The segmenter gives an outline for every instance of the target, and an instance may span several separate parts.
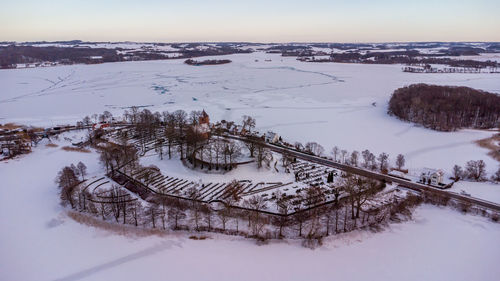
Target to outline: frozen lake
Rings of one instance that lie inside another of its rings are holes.
[[[299,62],[293,58],[258,52],[257,53],[225,56],[233,61],[229,64],[213,66],[188,66],[180,60],[112,63],[93,65],[77,65],[30,69],[0,70],[0,81],[2,88],[0,95],[0,123],[13,122],[38,125],[53,125],[77,121],[86,115],[108,110],[115,114],[121,114],[125,108],[132,106],[144,106],[152,111],[205,109],[214,121],[222,119],[240,121],[242,115],[251,115],[257,118],[257,128],[262,132],[273,129],[290,142],[316,141],[322,144],[328,152],[335,145],[350,151],[369,149],[375,153],[388,152],[393,160],[398,153],[403,153],[407,159],[407,167],[418,169],[423,167],[440,168],[449,171],[454,164],[464,165],[469,159],[484,159],[489,172],[496,170],[498,163],[486,155],[487,151],[472,142],[490,136],[489,132],[471,130],[449,133],[431,131],[398,120],[387,115],[387,103],[392,93],[396,88],[415,83],[467,86],[500,94],[500,74],[418,74],[401,72],[401,65],[373,65]]]

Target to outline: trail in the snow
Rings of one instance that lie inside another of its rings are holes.
[[[64,277],[56,279],[58,281],[71,281],[80,280],[87,277],[104,270],[119,266],[132,261],[156,254],[162,251],[172,248],[172,246],[176,246],[180,247],[180,243],[172,241],[165,241],[157,245],[154,245],[150,247],[140,251],[122,257],[108,262],[103,264],[97,265],[93,267],[74,273]]]

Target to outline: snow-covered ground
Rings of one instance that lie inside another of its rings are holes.
[[[490,136],[491,132],[467,130],[451,133],[433,131],[400,121],[386,114],[388,101],[392,92],[399,87],[420,82],[445,85],[462,85],[494,92],[500,93],[500,74],[427,74],[403,73],[400,65],[372,65],[325,63],[305,63],[297,61],[293,58],[259,52],[251,54],[243,54],[226,56],[233,63],[214,66],[186,66],[182,60],[111,63],[95,65],[78,65],[30,69],[0,70],[0,81],[2,88],[0,99],[0,122],[14,122],[41,125],[53,125],[76,121],[87,115],[108,110],[115,114],[121,114],[125,108],[132,106],[145,106],[151,110],[206,109],[214,120],[222,119],[239,121],[243,114],[257,117],[257,126],[260,131],[274,130],[290,141],[318,141],[329,151],[335,145],[351,151],[369,149],[375,153],[388,152],[392,157],[401,152],[407,157],[407,166],[414,169],[425,167],[441,168],[448,172],[454,164],[462,164],[471,159],[485,159],[489,173],[498,168],[498,163],[486,155],[487,150],[477,146],[473,141]]]
[[[455,183],[450,190],[454,192],[460,193],[462,190],[471,196],[498,203],[500,203],[500,184],[497,184],[489,182],[480,182],[460,181]]]
[[[297,241],[273,242],[269,245],[257,246],[250,240],[219,235],[209,234],[210,240],[196,241],[188,239],[189,235],[181,232],[167,233],[161,236],[123,235],[77,223],[68,217],[60,206],[54,181],[55,176],[62,166],[82,161],[88,166],[90,175],[99,174],[98,153],[67,152],[60,148],[67,143],[62,137],[58,147],[46,147],[43,143],[30,154],[8,161],[0,162],[0,220],[2,227],[0,233],[0,280],[166,280],[332,280],[469,280],[494,281],[500,274],[496,262],[500,257],[500,225],[478,216],[464,215],[452,210],[425,205],[417,209],[414,220],[403,224],[392,224],[390,228],[379,233],[360,231],[327,238],[323,247],[313,250],[301,247]],[[78,133],[71,133],[64,135],[77,140],[82,135]]]

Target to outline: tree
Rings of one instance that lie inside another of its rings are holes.
[[[361,152],[364,161],[363,163],[363,167],[366,168],[368,168],[370,164],[370,151],[366,149],[367,150],[362,151],[362,154]]]
[[[78,178],[74,171],[70,166],[66,166],[59,172],[56,181],[60,190],[60,196],[62,203],[65,207],[68,201],[73,209],[74,208],[73,193],[75,189],[77,184],[79,183]]]
[[[89,127],[92,123],[91,118],[89,116],[85,116],[83,119],[83,121],[82,121],[85,126]]]
[[[339,148],[336,146],[335,145],[332,149],[331,153],[333,157],[333,161],[337,162],[337,157],[339,154]]]
[[[263,229],[265,222],[261,215],[260,211],[267,207],[265,200],[261,195],[255,195],[248,199],[244,201],[244,205],[248,208],[252,210],[249,218],[250,228],[251,232],[254,237],[259,237]]]
[[[324,148],[319,144],[315,142],[308,142],[307,144],[306,142],[305,148],[306,152],[310,153],[314,155],[321,156],[324,152]]]
[[[400,170],[401,170],[405,164],[405,159],[404,155],[400,154],[398,154],[396,160],[396,165],[399,171]]]
[[[367,179],[349,174],[347,174],[343,183],[343,189],[348,195],[349,201],[351,204],[351,218],[355,219],[359,218],[359,214],[362,207],[366,201],[372,197],[376,193],[378,185],[376,181]]]
[[[223,204],[223,208],[217,212],[217,214],[222,224],[223,230],[224,232],[226,229],[226,225],[230,218],[230,208],[227,207],[227,205]]]
[[[294,148],[299,151],[303,151],[304,150],[304,146],[299,142],[295,142],[294,144]]]
[[[191,111],[189,115],[189,121],[192,126],[197,125],[199,123],[199,119],[202,115],[202,113],[201,111],[197,111],[193,110],[195,111]]]
[[[352,165],[357,167],[358,165],[359,152],[357,151],[353,151],[351,154],[351,160],[350,158],[351,165]]]
[[[80,161],[77,165],[78,166],[76,166],[79,172],[79,174],[82,178],[82,180],[85,180],[85,176],[87,175],[87,168],[85,164]]]
[[[237,158],[241,156],[241,148],[238,143],[237,143],[233,141],[226,142],[226,143],[224,151],[225,155],[228,157],[229,161],[229,167],[232,168],[233,164]]]
[[[263,163],[265,163],[269,166],[270,161],[272,161],[272,153],[266,147],[261,144],[258,144],[257,147],[256,151],[257,153],[257,159],[256,157],[257,166],[260,170],[261,167],[263,167]]]
[[[464,172],[463,171],[462,167],[458,165],[454,165],[452,170],[453,176],[455,181],[459,181],[462,177]]]
[[[120,188],[114,185],[113,185],[111,190],[109,190],[109,194],[108,198],[110,205],[111,210],[116,221],[117,223],[120,216],[121,215],[122,215],[123,223],[124,225],[126,223],[126,219],[127,215],[126,216],[127,209],[128,193]]]
[[[256,122],[254,118],[250,116],[245,115],[244,114],[242,124],[243,122],[243,128],[241,129],[248,130],[246,131],[250,132],[255,128],[256,124]]]
[[[304,203],[306,207],[311,207],[316,206],[326,201],[326,197],[325,190],[318,186],[314,186],[307,188],[304,197]],[[306,237],[309,239],[317,237],[320,227],[320,215],[321,208],[314,208],[309,211],[309,221],[307,235]]]
[[[199,231],[199,225],[200,221],[202,218],[202,204],[198,201],[201,195],[198,188],[196,186],[192,186],[186,191],[186,196],[193,201],[191,201],[191,220],[194,222],[196,231]]]
[[[160,212],[158,205],[154,203],[150,204],[149,204],[147,208],[145,210],[146,215],[147,215],[149,220],[151,223],[153,228],[156,228],[156,219]]]
[[[174,230],[179,228],[179,221],[185,218],[186,216],[185,211],[187,206],[186,206],[185,202],[182,202],[181,199],[177,198],[173,198],[170,203],[171,207],[168,211],[168,217],[173,225]]]
[[[128,208],[129,208],[128,212],[131,216],[134,222],[134,225],[137,227],[141,218],[141,215],[144,211],[141,204],[139,202],[135,201],[130,204],[128,204]]]
[[[465,168],[466,174],[469,179],[474,179],[472,180],[480,181],[484,180],[486,175],[486,171],[485,169],[486,165],[484,161],[483,160],[473,161],[475,160],[471,160],[469,161],[468,161]]]
[[[346,162],[346,156],[348,152],[346,151],[348,150],[344,150],[344,149],[340,151],[341,157],[341,162],[345,164]]]
[[[376,170],[377,166],[376,159],[375,155],[373,153],[369,153],[368,158],[369,164],[369,168],[372,170]]]
[[[210,231],[212,227],[213,215],[213,211],[209,205],[202,204],[201,207],[201,211],[204,216],[203,218],[207,225],[209,231]]]
[[[500,182],[500,166],[497,171],[492,175],[491,179],[496,182]]]
[[[294,158],[292,154],[287,150],[285,150],[282,154],[282,166],[284,167],[286,172],[289,173],[289,169],[290,165],[294,162]]]
[[[385,153],[381,153],[378,157],[379,164],[379,168],[381,172],[386,172],[388,169],[388,161],[389,155]]]
[[[159,139],[155,141],[154,144],[155,151],[157,152],[160,158],[160,160],[163,160],[163,139]]]
[[[175,118],[175,124],[178,129],[179,133],[177,135],[177,142],[179,146],[180,156],[181,159],[184,159],[184,152],[183,148],[184,142],[183,135],[184,137],[184,130],[187,125],[187,113],[183,110],[178,110],[173,113]]]
[[[276,204],[278,211],[280,215],[273,218],[274,223],[278,225],[279,229],[279,238],[283,237],[283,229],[288,225],[290,221],[288,217],[288,214],[292,207],[290,200],[291,199],[286,196],[287,195],[282,193],[278,190],[275,195],[276,197]]]
[[[112,120],[112,114],[108,111],[104,111],[102,115],[99,116],[100,122],[104,123],[105,122],[111,122]]]

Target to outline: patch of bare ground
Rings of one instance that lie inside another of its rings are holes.
[[[20,125],[13,123],[7,123],[3,125],[0,125],[0,129],[9,130],[11,130],[16,129],[21,127]]]
[[[208,238],[207,236],[197,236],[191,235],[193,236],[189,236],[189,239],[194,240],[204,240]]]
[[[85,153],[90,153],[90,150],[83,148],[75,147],[65,146],[61,148],[66,151],[78,152]]]
[[[99,219],[86,214],[73,211],[68,211],[67,213],[70,218],[81,224],[97,228],[116,234],[128,237],[144,237],[153,235],[160,236],[167,236],[168,233],[166,231],[159,229],[150,229],[128,225],[117,224]]]
[[[491,137],[483,139],[476,141],[476,142],[479,146],[490,150],[487,154],[500,162],[500,133],[499,133],[497,134],[496,134]]]
[[[46,147],[58,147],[58,145],[53,143],[48,143],[50,144],[46,144]]]

